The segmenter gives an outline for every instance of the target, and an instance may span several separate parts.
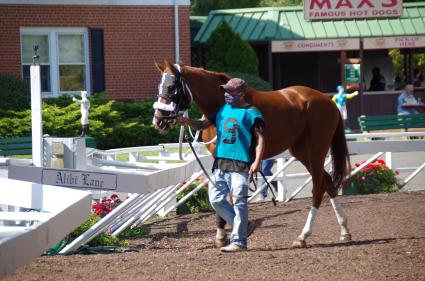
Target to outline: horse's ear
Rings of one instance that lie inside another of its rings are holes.
[[[173,64],[172,64],[167,60],[165,60],[164,63],[166,68],[168,68],[171,72],[172,75],[175,75],[178,71]]]
[[[156,61],[154,61],[154,65],[155,65],[159,72],[163,73],[165,69],[164,65],[162,65]]]

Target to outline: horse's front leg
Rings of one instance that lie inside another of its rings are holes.
[[[346,215],[337,197],[330,199],[331,203],[333,207],[339,224],[341,229],[340,240],[341,241],[348,242],[346,241],[351,241],[351,234],[349,233],[347,216]]]

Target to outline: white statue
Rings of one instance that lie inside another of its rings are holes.
[[[89,122],[88,118],[90,105],[90,101],[87,98],[87,93],[86,91],[82,91],[81,94],[82,99],[80,100],[73,97],[73,101],[78,103],[80,104],[81,112],[81,117],[82,131],[81,135],[82,137],[88,135],[89,129]]]

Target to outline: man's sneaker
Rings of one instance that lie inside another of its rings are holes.
[[[247,233],[247,237],[248,237],[253,233],[257,226],[257,225],[256,221],[248,221]]]
[[[221,252],[237,252],[246,251],[247,249],[247,247],[231,243],[232,244],[230,244],[226,246],[221,248]]]
[[[215,243],[217,248],[221,248],[227,245],[228,240],[227,239],[227,234],[225,230],[226,229],[217,228],[217,231],[215,239]]]

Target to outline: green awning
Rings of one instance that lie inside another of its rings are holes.
[[[191,40],[192,44],[194,42],[194,38],[195,38],[198,32],[201,28],[203,24],[207,18],[206,16],[190,16],[190,24]]]
[[[372,37],[425,35],[425,2],[417,2],[403,4],[403,16],[399,18],[382,18],[330,20],[312,21],[304,20],[303,7],[274,7],[241,9],[219,10],[211,12],[194,39],[194,43],[199,44],[205,43],[216,28],[223,20],[227,21],[234,31],[238,32],[244,40],[252,42],[259,41],[288,40],[305,39],[303,40],[322,39]]]

